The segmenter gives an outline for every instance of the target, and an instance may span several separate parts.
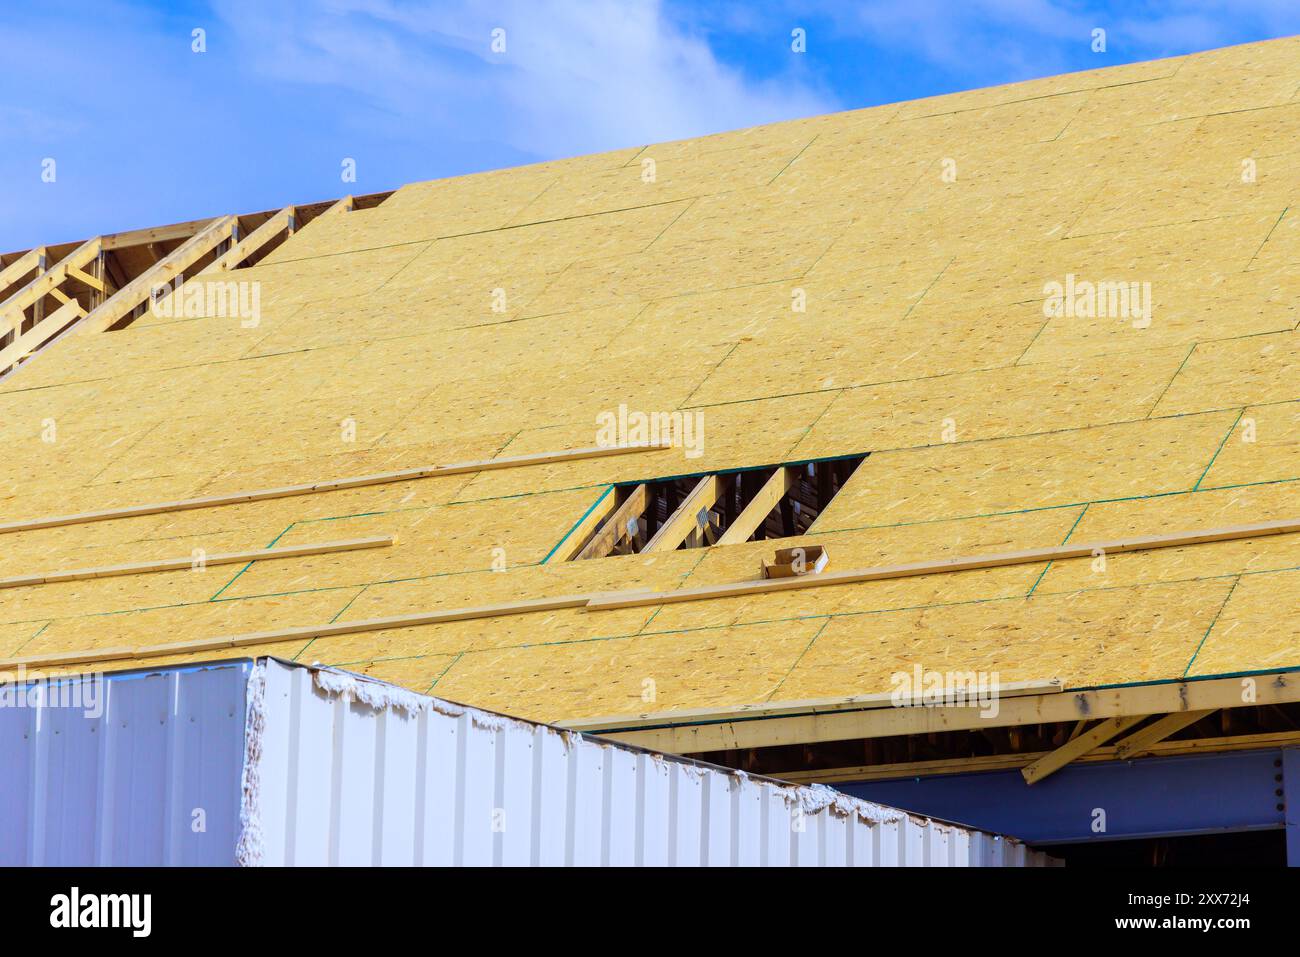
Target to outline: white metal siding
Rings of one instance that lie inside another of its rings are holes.
[[[829,807],[827,795],[417,696],[363,679],[349,688],[377,689],[392,700],[374,707],[347,699],[312,669],[268,660],[218,663],[55,681],[64,686],[93,679],[101,682],[102,714],[39,703],[0,709],[0,865],[225,865],[237,863],[237,847],[258,846],[262,863],[294,865],[649,865],[718,866],[1042,865],[1049,860],[1017,842],[842,797]],[[241,780],[246,754],[258,754],[250,779],[261,783],[244,795]],[[241,835],[241,810],[261,826]],[[195,809],[205,813],[205,831],[191,828]]]
[[[1014,841],[848,799],[800,813],[800,803],[815,796],[810,790],[639,751],[616,744],[395,691],[421,703],[415,712],[365,705],[318,687],[310,669],[267,660],[264,722],[255,809],[263,837],[261,863],[273,865],[444,865],[915,866],[1045,865],[1050,860]]]
[[[244,748],[245,692],[251,661],[90,677],[71,677],[6,686],[7,698],[0,717],[0,865],[233,865],[239,827],[240,777]],[[97,681],[101,714],[88,714],[85,708],[51,706],[49,696],[76,684]],[[25,697],[39,684],[48,696],[38,703],[15,704],[20,693]],[[194,830],[195,810],[202,810],[204,830]]]

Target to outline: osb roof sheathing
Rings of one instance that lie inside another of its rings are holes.
[[[704,409],[704,455],[690,461],[671,451],[500,470],[0,536],[0,576],[394,532],[396,548],[0,590],[0,655],[21,656],[177,641],[597,590],[670,589],[751,579],[773,542],[562,564],[541,562],[610,482],[872,452],[813,529],[839,569],[1295,517],[1300,505],[1300,39],[1292,38],[406,187],[375,208],[316,221],[236,279],[260,281],[262,320],[144,318],[118,333],[68,335],[0,384],[0,513],[4,521],[592,444],[601,411]],[[242,651],[334,664],[458,700],[542,721],[885,692],[896,670],[997,670],[1004,682],[1060,678],[1073,687],[1300,666],[1300,535],[1280,537],[959,573],[604,612],[573,609],[255,646]],[[1150,282],[1152,322],[1044,315],[1045,285],[1076,279]]]

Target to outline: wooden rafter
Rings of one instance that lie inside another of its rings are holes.
[[[235,269],[245,260],[259,251],[282,233],[292,234],[296,217],[296,207],[288,206],[276,213],[249,235],[234,243],[231,248],[202,270],[198,275],[203,275]]]
[[[790,468],[781,467],[777,469],[774,473],[764,484],[722,535],[716,544],[720,545],[740,544],[747,541],[786,495],[794,484],[794,477]]]
[[[594,533],[609,517],[617,507],[617,500],[614,487],[610,485],[601,495],[588,511],[575,525],[555,549],[560,561],[573,560],[584,548]]]
[[[81,269],[95,260],[101,250],[99,237],[97,237],[84,243],[58,263],[36,276],[6,300],[0,303],[0,336],[21,326],[24,310],[38,303],[67,280],[71,269]]]
[[[107,251],[189,239],[213,221],[209,218],[168,225],[135,230],[103,236],[103,249]]]
[[[239,220],[234,216],[225,216],[212,221],[209,225],[144,272],[129,282],[103,304],[89,314],[79,328],[83,331],[102,332],[113,326],[149,300],[153,289],[169,284],[206,255],[231,238]]]
[[[1021,773],[1027,784],[1037,783],[1086,754],[1102,746],[1115,737],[1144,720],[1148,716],[1141,715],[1105,718],[1088,730],[1074,737],[1064,745],[1036,760],[1022,769]]]
[[[612,715],[565,720],[556,723],[571,730],[596,733],[615,727],[626,730],[658,728],[667,723],[686,724],[696,720],[709,721],[743,721],[756,719],[810,714],[829,715],[841,712],[880,709],[885,710],[924,704],[924,689],[916,689],[911,697],[890,691],[840,697],[757,703],[728,709],[714,708],[690,709],[668,712]],[[999,699],[1029,695],[1038,696],[1062,692],[1063,686],[1059,678],[1034,681],[1008,682],[997,687]]]
[[[0,350],[0,375],[45,344],[69,324],[84,316],[85,312],[77,301],[70,299],[53,312],[43,318],[30,329],[22,333],[8,346]]]
[[[700,511],[711,509],[722,493],[723,481],[721,477],[713,474],[702,477],[686,496],[675,511],[665,521],[647,543],[642,551],[646,553],[671,551],[676,549],[693,533],[701,527],[698,520]]]
[[[355,209],[355,197],[352,195],[347,195],[335,202],[315,218],[319,219],[342,213],[351,212]]]
[[[26,253],[7,267],[0,269],[0,294],[34,271],[41,273],[47,268],[48,254],[46,247],[38,247]]]
[[[574,560],[583,560],[607,556],[618,543],[631,536],[628,527],[630,522],[639,518],[645,511],[649,501],[647,487],[644,483],[637,486],[623,503],[612,513],[592,539],[577,554]]]
[[[1214,709],[1171,713],[1125,737],[1116,743],[1116,755],[1118,759],[1125,759],[1145,752],[1152,745],[1159,742],[1211,714]]]

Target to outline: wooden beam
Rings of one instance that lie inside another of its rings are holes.
[[[859,781],[870,781],[976,772],[1020,769],[1051,752],[1027,752],[910,762],[817,769],[800,769],[768,775],[794,783],[818,783],[835,784]],[[1151,745],[1147,752],[1150,756],[1163,757],[1300,746],[1300,731],[1287,731],[1158,742]],[[1093,763],[1117,760],[1114,746],[1103,746],[1077,758],[1075,763]]]
[[[435,477],[600,457],[611,455],[661,450],[669,446],[604,446],[536,453],[485,460],[434,466],[348,478],[181,500],[124,507],[99,511],[16,521],[0,525],[0,534],[44,528],[81,524],[147,515],[229,505]]]
[[[276,213],[246,237],[232,245],[231,249],[216,259],[197,275],[203,275],[235,269],[245,260],[257,252],[283,232],[291,232],[296,210],[294,206],[288,206]]]
[[[335,202],[315,218],[320,219],[339,214],[353,211],[355,207],[355,197],[351,195],[347,195]]]
[[[1145,719],[1145,715],[1128,716],[1107,718],[1100,721],[1087,731],[1073,738],[1069,742],[1023,768],[1021,773],[1027,784],[1033,784],[1051,775],[1080,757],[1105,744],[1112,739]]]
[[[790,468],[781,467],[769,478],[736,518],[724,532],[716,544],[727,545],[743,543],[751,537],[767,516],[788,493],[794,482]]]
[[[608,486],[569,532],[543,561],[544,565],[557,556],[560,562],[573,560],[583,549],[594,532],[612,513],[617,507],[617,498],[614,486]]]
[[[210,217],[197,220],[105,235],[103,239],[103,248],[107,251],[188,239],[194,236],[213,221]]]
[[[236,216],[219,217],[171,253],[131,281],[86,317],[78,329],[87,332],[104,332],[127,316],[135,309],[150,300],[152,291],[156,288],[169,284],[200,259],[231,237],[238,221]]]
[[[8,266],[0,270],[0,293],[2,293],[32,271],[43,272],[46,266],[47,254],[47,248],[43,246],[31,250]]]
[[[62,305],[67,305],[78,301],[64,292],[60,289],[56,288],[51,290],[50,296],[58,301]]]
[[[739,596],[960,571],[1088,557],[1097,553],[1114,554],[1300,532],[1300,519],[1292,518],[1249,525],[1240,525],[1114,540],[1081,545],[1051,546],[1020,551],[934,560],[837,572],[827,572],[791,578],[758,580],[666,592],[616,592],[594,598],[587,609],[593,611]]]
[[[102,649],[22,657],[0,661],[0,669],[147,657],[316,638],[486,618],[576,607],[586,600],[583,596],[561,596],[470,608],[464,608],[362,620],[344,621],[231,636],[135,648]]]
[[[1120,740],[1116,745],[1116,756],[1120,759],[1131,757],[1144,752],[1152,745],[1161,741],[1212,713],[1215,708],[1197,711],[1179,712],[1168,714],[1149,725]]]
[[[584,560],[603,557],[609,553],[620,541],[629,536],[627,528],[628,523],[643,514],[648,504],[647,486],[643,483],[634,488],[625,501],[612,513],[592,539],[577,554],[574,560]]]
[[[106,293],[108,289],[107,285],[99,278],[76,267],[69,267],[68,272],[68,277],[74,279],[95,290],[102,293]]]
[[[12,329],[20,329],[24,310],[43,299],[66,281],[72,268],[80,269],[94,260],[100,254],[100,241],[98,237],[79,246],[61,261],[35,277],[6,300],[0,303],[0,337]]]
[[[47,584],[182,570],[196,567],[219,566],[269,560],[301,557],[391,546],[395,540],[391,534],[354,539],[211,554],[196,559],[193,555],[175,558],[99,567],[47,572],[38,574],[0,578],[0,589],[37,586]]]
[[[76,300],[70,299],[31,328],[17,337],[10,345],[0,350],[0,374],[39,349],[71,322],[75,321],[86,314]]]
[[[1006,727],[1114,717],[1138,716],[1300,702],[1300,674],[1293,671],[1242,677],[1164,682],[1001,699],[997,717],[984,717],[978,707],[921,707],[879,708],[823,714],[796,715],[755,720],[713,721],[702,717],[689,724],[624,729],[615,723],[598,732],[611,739],[673,754],[777,746],[995,727]],[[1251,682],[1254,700],[1244,700],[1245,682]]]
[[[716,475],[705,475],[686,496],[675,511],[665,521],[642,549],[643,553],[674,551],[693,532],[699,527],[698,512],[711,508],[721,494],[723,486],[721,478]]]
[[[863,695],[793,701],[766,702],[729,709],[692,709],[664,712],[584,718],[556,722],[557,726],[572,730],[596,733],[615,727],[622,729],[641,728],[659,728],[669,724],[687,724],[697,721],[749,720],[792,715],[819,714],[919,705],[923,703],[924,691],[920,689],[916,696],[900,697],[894,692],[881,692]],[[999,698],[1062,692],[1062,683],[1058,678],[1044,681],[1009,682],[997,688]]]

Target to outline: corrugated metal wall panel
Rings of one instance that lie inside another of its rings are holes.
[[[240,778],[244,752],[245,695],[251,660],[149,671],[7,683],[0,692],[0,809],[5,825],[0,831],[0,865],[232,865],[239,830]]]
[[[360,678],[267,660],[221,663],[46,682],[43,699],[29,701],[34,683],[0,685],[0,751],[0,865],[128,865],[261,863],[299,865],[645,865],[716,866],[1043,865],[1047,859],[1013,841],[936,822],[840,795],[765,780],[438,701]],[[98,689],[98,709],[58,706],[53,694]],[[253,786],[245,795],[240,779],[246,769]],[[365,704],[350,699],[357,694],[384,699]],[[255,825],[241,833],[241,809]],[[204,830],[193,829],[195,811],[203,813]]]
[[[842,797],[829,804],[825,793],[675,759],[423,697],[363,679],[266,660],[264,696],[253,693],[264,714],[255,803],[248,809],[260,824],[262,842],[250,863],[361,865],[569,865],[960,866],[1006,864],[1042,866],[1049,860],[1013,841]],[[366,705],[353,698],[362,692],[386,699]]]

